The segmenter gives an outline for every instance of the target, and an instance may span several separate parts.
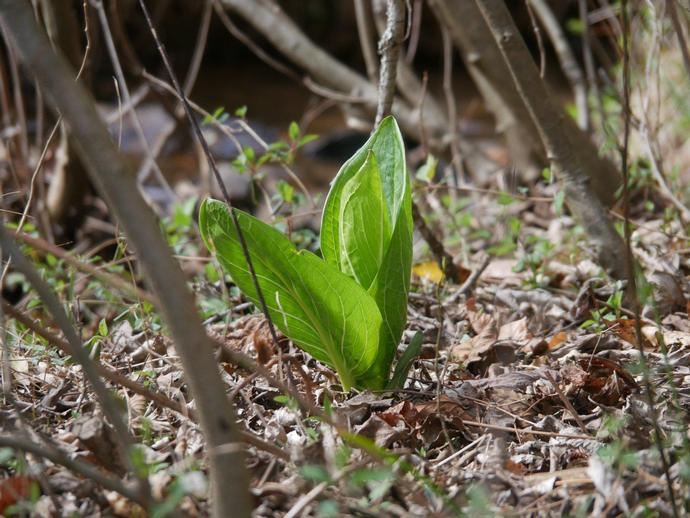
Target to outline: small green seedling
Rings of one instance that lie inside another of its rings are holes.
[[[392,117],[385,118],[370,139],[342,167],[333,182],[324,207],[321,232],[322,259],[305,250],[300,251],[279,231],[244,212],[234,209],[245,239],[269,313],[278,328],[296,344],[315,358],[336,370],[345,389],[353,387],[378,390],[399,385],[404,379],[411,362],[405,357],[405,373],[397,372],[393,382],[388,382],[391,365],[406,323],[412,260],[412,227],[410,183],[406,168],[404,146],[398,126]],[[225,204],[208,198],[201,206],[199,224],[203,239],[243,293],[255,304],[259,301],[237,234]],[[416,339],[414,345],[418,351],[421,340]]]

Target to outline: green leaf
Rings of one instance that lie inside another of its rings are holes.
[[[307,464],[299,467],[299,473],[301,477],[314,483],[329,482],[331,478],[326,468],[320,465],[311,464]]]
[[[288,133],[291,140],[296,141],[299,139],[300,133],[300,129],[298,124],[294,121],[292,121],[289,126]]]
[[[391,235],[390,224],[382,191],[381,177],[374,154],[370,151],[360,170],[345,184],[341,197],[339,236],[340,246],[341,271],[352,277],[365,289],[369,289],[378,272],[387,250]]]
[[[325,203],[322,220],[321,249],[325,260],[356,279],[375,299],[384,321],[378,358],[360,381],[367,386],[383,388],[388,378],[390,366],[406,323],[407,311],[407,294],[409,290],[412,262],[412,239],[411,194],[405,159],[405,150],[400,131],[393,117],[386,117],[364,145],[343,166],[334,180]],[[353,266],[351,257],[361,255],[364,237],[355,233],[367,233],[367,250],[374,251]],[[354,206],[367,207],[366,227],[362,228],[362,219]],[[378,190],[379,181],[384,210],[372,199]],[[362,198],[353,204],[352,199],[355,192]],[[380,216],[380,209],[387,217],[388,224]],[[371,271],[375,268],[377,273],[371,282]],[[380,177],[376,179],[372,173],[377,169]]]
[[[392,377],[387,386],[388,389],[403,389],[410,368],[411,368],[413,361],[420,355],[423,341],[423,334],[419,330],[413,337],[397,363]]]
[[[409,180],[406,173],[406,167],[404,147],[401,134],[396,122],[392,117],[386,117],[368,140],[341,168],[334,180],[326,200],[322,218],[321,247],[324,258],[329,262],[340,266],[339,220],[341,200],[344,186],[360,169],[366,160],[371,149],[378,163],[382,186],[390,221],[397,221],[397,217],[404,199]]]
[[[374,298],[379,308],[383,321],[381,341],[377,360],[361,382],[368,386],[385,387],[390,371],[390,367],[406,324],[407,318],[407,301],[410,285],[412,262],[412,225],[410,188],[408,183],[406,193],[406,203],[402,206],[389,247],[378,274],[369,291]]]
[[[426,183],[431,183],[435,175],[438,164],[438,159],[434,155],[430,154],[427,157],[426,162],[420,167],[418,169],[415,176],[416,179]]]
[[[381,314],[373,298],[354,281],[336,268],[306,250],[298,252],[288,238],[270,226],[241,211],[234,210],[241,228],[271,317],[278,328],[309,354],[336,370],[345,388],[370,386],[361,383],[359,379],[370,371],[378,356],[379,340],[382,324]],[[199,225],[202,236],[208,247],[215,252],[220,263],[228,271],[239,288],[253,303],[258,304],[257,295],[237,234],[226,205],[216,200],[206,199],[200,208]]]

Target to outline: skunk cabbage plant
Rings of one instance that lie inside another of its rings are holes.
[[[384,119],[368,141],[342,167],[333,182],[325,202],[321,230],[321,248],[323,259],[306,250],[298,251],[288,238],[277,230],[244,212],[234,209],[251,257],[255,272],[270,315],[276,326],[297,345],[315,358],[336,370],[345,389],[354,388],[380,390],[389,385],[390,369],[406,323],[407,303],[412,261],[412,228],[410,183],[406,168],[404,146],[398,126],[392,116]],[[204,241],[247,298],[257,304],[258,298],[237,233],[225,203],[207,198],[200,208],[199,225]],[[407,350],[392,379],[397,385],[403,380],[414,352]],[[410,347],[419,348],[420,340],[414,340]]]

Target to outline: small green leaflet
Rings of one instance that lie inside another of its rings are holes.
[[[392,377],[387,386],[388,389],[403,389],[410,369],[414,360],[420,355],[423,343],[423,333],[419,330],[413,337],[397,363]]]
[[[309,354],[335,369],[346,389],[362,385],[357,380],[371,368],[378,355],[379,339],[382,323],[381,315],[373,298],[353,280],[310,252],[297,250],[289,239],[272,227],[237,209],[236,214],[248,246],[256,274],[271,316],[276,326]],[[238,238],[226,205],[216,200],[208,199],[201,205],[199,223],[203,239],[244,294],[256,304],[258,299]]]

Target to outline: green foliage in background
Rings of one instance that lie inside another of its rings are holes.
[[[406,323],[407,294],[409,290],[412,259],[412,225],[410,184],[406,169],[404,147],[399,129],[393,117],[387,117],[356,154],[342,166],[332,185],[324,207],[321,238],[323,260],[307,250],[298,251],[289,239],[274,228],[239,210],[235,210],[271,317],[279,329],[305,351],[336,370],[344,387],[384,389],[388,382],[391,365]],[[201,206],[199,224],[204,241],[244,294],[256,304],[259,300],[237,234],[225,204],[208,198]],[[394,379],[397,385],[404,376],[397,372]]]

